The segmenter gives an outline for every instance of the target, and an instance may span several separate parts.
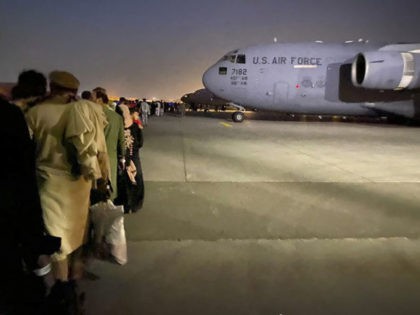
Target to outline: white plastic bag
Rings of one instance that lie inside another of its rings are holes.
[[[124,206],[115,206],[111,200],[107,200],[106,202],[100,202],[90,206],[91,218],[94,228],[94,241],[96,246],[100,248],[100,246],[104,239],[110,248],[110,253],[118,264],[123,265],[127,263],[127,250],[124,223]]]
[[[109,230],[106,236],[106,241],[110,246],[110,252],[113,257],[118,264],[123,265],[127,263],[127,248],[125,232],[124,225],[124,216],[122,215],[114,221]],[[121,205],[120,210],[123,215],[124,212],[123,207]]]

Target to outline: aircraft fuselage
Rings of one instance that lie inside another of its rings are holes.
[[[389,110],[389,102],[398,104],[397,109],[392,108],[391,113],[410,117],[414,116],[413,91],[398,91],[371,90],[354,86],[351,82],[351,67],[355,58],[359,53],[369,51],[376,51],[385,45],[360,42],[337,44],[315,43],[274,44],[257,46],[232,51],[226,55],[203,75],[203,83],[213,94],[230,101],[248,107],[293,113],[325,114],[338,115],[374,115]]]

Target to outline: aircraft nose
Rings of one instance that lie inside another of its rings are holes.
[[[216,87],[216,82],[217,78],[216,73],[215,66],[211,66],[208,70],[207,69],[203,75],[202,80],[204,86],[209,90],[213,92],[213,91]]]

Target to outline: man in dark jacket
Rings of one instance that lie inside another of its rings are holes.
[[[45,232],[37,186],[36,182],[34,148],[29,136],[29,131],[22,112],[18,107],[0,98],[0,145],[2,149],[0,168],[0,238],[2,254],[0,260],[0,269],[2,273],[0,281],[0,314],[19,314],[30,308],[33,315],[36,308],[45,296],[47,287],[51,287],[54,281],[50,274],[51,268],[48,257],[60,247],[60,240],[46,235]],[[25,271],[32,277],[39,280],[29,281],[33,285],[30,295],[26,294],[29,288],[25,275]]]

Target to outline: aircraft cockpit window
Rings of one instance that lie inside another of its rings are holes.
[[[227,67],[219,67],[219,75],[226,75],[227,73]]]
[[[239,64],[246,64],[246,56],[242,54],[238,54],[237,56],[236,63]]]
[[[235,63],[236,59],[236,55],[228,54],[229,55],[225,55],[221,60],[222,61],[229,61],[233,63]]]

